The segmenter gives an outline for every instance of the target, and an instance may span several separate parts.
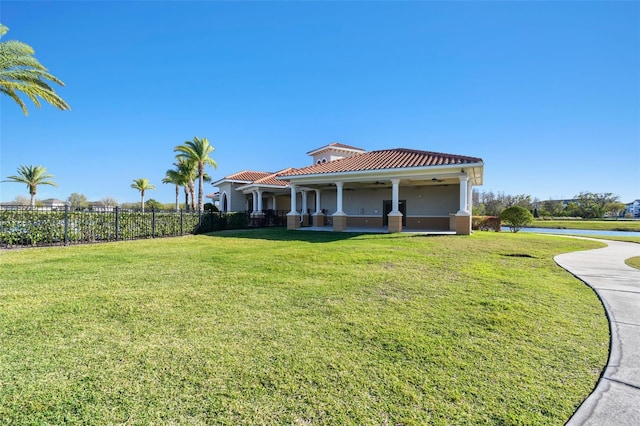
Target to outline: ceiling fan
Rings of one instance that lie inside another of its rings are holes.
[[[433,178],[432,180],[431,178],[432,182],[439,183],[444,181],[441,179]]]

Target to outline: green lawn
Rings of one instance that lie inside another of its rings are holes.
[[[609,336],[604,310],[592,290],[553,263],[553,254],[602,246],[596,242],[519,233],[476,233],[472,236],[361,235],[273,230],[223,232],[219,234],[58,248],[0,252],[0,424],[269,424],[330,425],[517,424],[562,425],[592,390],[607,359]]]
[[[640,269],[640,256],[636,257],[634,257],[626,259],[625,262],[628,265],[637,269]]]
[[[639,231],[639,238],[640,236],[640,220],[548,220],[536,219],[531,226],[543,228],[564,229],[578,229],[595,230],[618,231]]]

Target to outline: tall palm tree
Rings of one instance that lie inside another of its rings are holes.
[[[217,163],[209,156],[215,149],[209,142],[207,138],[202,138],[194,137],[193,141],[187,141],[182,145],[175,147],[173,151],[178,152],[177,157],[180,158],[184,158],[196,164],[197,168],[199,189],[198,196],[198,209],[201,213],[204,209],[204,190],[203,185],[205,172],[204,171],[205,165],[211,165],[215,168],[217,168]]]
[[[54,176],[50,174],[46,173],[46,168],[40,165],[36,166],[31,165],[27,166],[21,165],[17,170],[18,174],[13,176],[8,176],[4,182],[12,182],[23,183],[27,185],[31,198],[30,204],[32,208],[35,207],[35,198],[38,185],[50,185],[55,187],[59,186],[55,182],[51,180]]]
[[[144,212],[144,196],[146,190],[156,190],[155,186],[149,182],[147,178],[141,178],[137,179],[134,179],[134,183],[129,186],[140,191],[141,195],[141,208],[143,214]]]
[[[178,157],[176,163],[174,163],[175,169],[168,169],[162,183],[172,183],[176,185],[176,210],[179,211],[179,204],[178,199],[179,195],[179,186],[184,187],[185,201],[185,207],[188,212],[190,208],[190,198],[191,200],[191,210],[195,211],[195,197],[194,182],[197,177],[197,169],[195,163],[189,161],[181,157]],[[203,181],[210,182],[212,178],[205,172],[203,176]]]
[[[184,177],[180,174],[178,170],[172,169],[166,170],[166,174],[162,181],[163,185],[169,183],[175,185],[175,209],[177,213],[180,209],[179,201],[180,187],[184,185]]]
[[[40,105],[40,98],[57,108],[64,110],[70,110],[70,106],[59,96],[49,84],[51,82],[64,86],[63,82],[53,75],[33,56],[35,52],[31,46],[16,40],[0,41],[0,92],[12,98],[21,108],[25,115],[29,115],[26,106],[16,92],[21,92],[29,98],[39,109]],[[0,38],[8,32],[8,28],[0,23]]]
[[[185,208],[188,212],[190,208],[189,198],[191,198],[191,209],[195,211],[195,197],[194,182],[197,177],[197,167],[193,162],[181,157],[177,157],[177,161],[173,165],[176,166],[176,170],[182,179],[182,186],[184,187],[185,201]]]

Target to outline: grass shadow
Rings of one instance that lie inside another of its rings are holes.
[[[284,228],[250,228],[252,229],[230,230],[213,232],[202,234],[203,235],[222,238],[243,238],[257,240],[282,241],[299,241],[313,243],[325,243],[348,240],[352,238],[376,234],[372,234],[353,232],[335,232],[313,231],[307,231],[301,230],[291,231]]]

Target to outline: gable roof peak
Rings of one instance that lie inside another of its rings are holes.
[[[336,150],[352,152],[357,153],[363,153],[367,151],[363,149],[353,146],[348,145],[338,142],[333,142],[318,148],[307,152],[307,155],[313,155],[320,152],[327,150],[335,149]]]

